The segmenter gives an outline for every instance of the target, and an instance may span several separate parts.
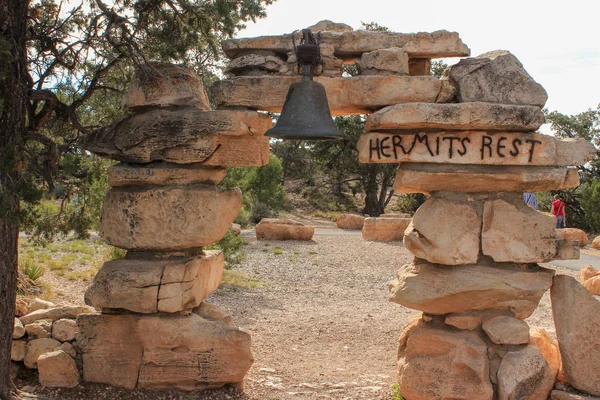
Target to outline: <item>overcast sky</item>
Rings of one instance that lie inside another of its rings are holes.
[[[267,8],[267,18],[248,24],[247,28],[239,33],[237,37],[248,37],[288,33],[311,25],[323,19],[346,23],[356,29],[364,22],[376,22],[396,32],[430,32],[443,29],[458,32],[464,43],[470,47],[472,56],[498,49],[509,50],[520,60],[530,75],[546,89],[549,96],[546,107],[567,114],[576,114],[589,108],[596,108],[600,101],[600,0],[572,0],[568,1],[546,0],[524,0],[480,1],[462,0],[443,1],[435,0],[424,1],[380,0],[279,0]]]

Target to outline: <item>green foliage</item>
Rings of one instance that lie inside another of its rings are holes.
[[[442,78],[445,71],[448,66],[443,60],[432,60],[431,63],[430,69],[431,75],[436,77],[436,78],[440,79]]]
[[[230,230],[228,230],[224,237],[219,242],[204,248],[210,251],[214,249],[223,251],[225,262],[225,269],[231,269],[235,265],[239,265],[246,259],[247,255],[244,249],[244,241],[242,237],[236,235]]]
[[[392,396],[392,400],[405,400],[403,396],[401,395],[400,388],[398,384],[395,384],[391,386],[393,391]]]
[[[398,195],[397,197],[395,206],[393,210],[404,213],[414,214],[419,207],[425,202],[426,196],[423,194],[417,193],[419,194],[408,194]]]
[[[582,192],[581,204],[589,230],[594,233],[600,233],[600,181],[597,179],[591,179],[583,185]]]
[[[283,250],[279,247],[275,247],[272,252],[273,252],[274,255],[281,255],[283,254]]]
[[[375,22],[368,22],[366,23],[361,21],[361,28],[358,29],[360,30],[373,31],[386,32],[390,32],[390,29]]]
[[[243,226],[247,226],[250,221],[257,223],[263,218],[273,217],[277,216],[279,211],[286,207],[287,197],[282,185],[282,163],[276,155],[271,153],[269,163],[261,167],[228,167],[227,174],[219,186],[226,188],[238,187],[242,190],[243,196],[243,207],[236,222]]]
[[[36,281],[43,276],[47,269],[42,265],[37,263],[30,259],[26,258],[20,262],[20,266],[19,266],[24,275],[26,275],[31,281]]]

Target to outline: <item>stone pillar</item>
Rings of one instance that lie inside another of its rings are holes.
[[[120,161],[108,170],[110,190],[104,203],[101,220],[101,235],[109,244],[128,250],[125,258],[107,262],[101,268],[85,296],[86,304],[93,306],[101,313],[82,315],[77,320],[79,331],[77,342],[83,353],[84,380],[129,388],[198,390],[220,387],[227,384],[240,386],[253,361],[250,335],[231,325],[231,320],[223,311],[202,301],[219,286],[225,266],[222,251],[207,251],[202,248],[221,240],[241,209],[242,197],[239,188],[223,190],[215,186],[225,177],[225,166],[262,166],[269,160],[269,140],[262,135],[272,124],[269,116],[252,111],[211,111],[201,79],[190,69],[174,65],[153,63],[139,68],[123,100],[123,108],[131,113],[110,126],[91,133],[82,140],[82,145],[91,152]]]
[[[410,400],[457,398],[480,399],[546,399],[554,384],[559,364],[557,347],[542,330],[531,329],[524,320],[534,312],[542,296],[552,285],[554,271],[537,265],[551,260],[580,258],[577,242],[560,239],[555,234],[555,218],[525,205],[522,193],[575,187],[579,185],[578,172],[565,166],[581,165],[595,157],[595,149],[589,142],[578,140],[563,141],[534,132],[544,121],[541,109],[546,99],[545,90],[529,76],[515,57],[506,52],[491,52],[476,58],[463,60],[448,70],[449,84],[456,86],[458,104],[407,103],[388,107],[368,116],[366,130],[358,144],[360,161],[371,163],[400,163],[394,186],[396,193],[423,193],[431,195],[417,211],[405,232],[404,243],[415,258],[412,263],[402,266],[389,286],[391,301],[422,312],[402,332],[398,352],[398,381],[400,393]]]

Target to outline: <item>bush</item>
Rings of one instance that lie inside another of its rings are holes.
[[[245,243],[242,237],[235,235],[232,231],[228,230],[224,237],[218,242],[212,245],[205,247],[206,250],[219,250],[223,251],[225,262],[225,269],[231,269],[235,265],[241,264],[246,259],[247,255],[243,248]]]
[[[581,203],[581,208],[583,209],[587,224],[589,225],[590,230],[594,233],[600,233],[600,181],[593,179],[583,185]],[[568,214],[567,219],[568,221]]]
[[[395,207],[393,207],[393,211],[401,212],[406,213],[413,215],[416,211],[425,201],[427,197],[423,194],[412,194],[398,195],[397,198]]]

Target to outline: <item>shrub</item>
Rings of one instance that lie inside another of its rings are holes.
[[[231,269],[233,265],[241,264],[246,258],[247,255],[243,248],[244,246],[244,241],[242,237],[236,235],[228,230],[224,237],[218,242],[212,245],[205,247],[206,250],[210,250],[214,249],[223,251],[225,262],[225,269]]]

